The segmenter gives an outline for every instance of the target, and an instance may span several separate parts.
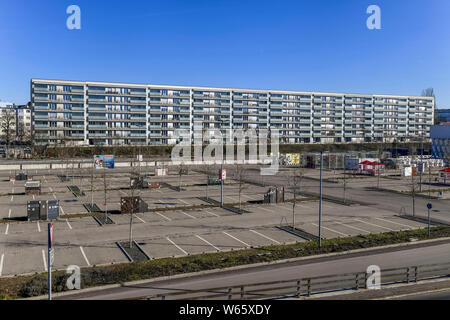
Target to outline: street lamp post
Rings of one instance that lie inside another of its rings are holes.
[[[322,178],[323,160],[323,151],[320,151],[320,192],[319,211],[319,226],[318,235],[319,239],[318,240],[319,244],[319,248],[321,248],[321,236],[322,212],[322,197],[323,199],[322,192]]]

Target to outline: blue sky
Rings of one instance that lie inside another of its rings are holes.
[[[423,88],[434,87],[439,108],[450,107],[450,0],[366,0],[229,1],[169,1],[39,0],[1,0],[0,5],[0,99],[20,104],[29,101],[29,82],[31,78],[41,78],[144,83],[316,91],[420,95]],[[68,30],[66,26],[66,8],[73,3],[81,7],[82,30]],[[372,3],[381,7],[382,30],[367,30],[366,25],[366,9]]]

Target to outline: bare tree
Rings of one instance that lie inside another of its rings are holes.
[[[415,216],[415,206],[416,188],[415,173],[412,165],[415,159],[415,153],[414,151],[411,157],[411,187],[412,205],[412,215]]]
[[[243,190],[247,188],[246,184],[245,183],[245,178],[246,170],[244,166],[240,164],[236,164],[235,167],[235,176],[238,181],[238,187],[239,197],[238,195],[239,201],[239,210],[241,210],[241,195]]]
[[[139,206],[139,205],[138,201],[135,201],[135,196],[137,196],[136,190],[138,186],[140,183],[139,182],[141,178],[140,170],[140,168],[138,173],[134,172],[134,168],[136,164],[136,147],[134,147],[133,150],[133,159],[131,163],[130,180],[130,185],[131,207],[130,219],[129,232],[129,246],[130,250],[132,248],[133,238],[133,230],[132,230],[134,214],[138,212]],[[132,178],[137,176],[138,183],[132,183]]]
[[[204,172],[206,172],[206,199],[210,198],[209,197],[208,191],[209,187],[209,182],[210,168],[211,166],[207,164],[206,163],[203,167]]]
[[[1,110],[1,117],[0,124],[2,140],[5,142],[7,150],[6,154],[8,155],[8,150],[15,136],[16,132],[16,125],[15,127],[16,119],[15,110],[11,108],[5,108]]]
[[[292,222],[292,227],[294,230],[295,226],[295,210],[297,198],[297,193],[300,193],[302,181],[304,177],[304,172],[303,168],[296,168],[293,175],[290,179],[289,184],[292,186],[294,199],[293,197],[292,213],[293,217]]]
[[[179,166],[178,170],[179,169],[178,173],[179,177],[179,186],[178,191],[181,192],[182,188],[182,177],[184,174],[186,169],[185,168],[184,164],[182,163],[181,162]]]

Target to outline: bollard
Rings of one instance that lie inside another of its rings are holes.
[[[415,268],[415,273],[414,278],[415,276],[415,281],[417,284],[418,278],[418,267],[417,266],[413,268]]]
[[[358,290],[359,290],[359,275],[357,272],[355,280],[355,289]]]
[[[301,280],[299,280],[297,281],[296,296],[299,297],[300,297],[301,293],[300,295],[301,284]]]
[[[368,283],[367,285],[368,280],[368,276],[367,271],[364,275],[364,279],[365,283],[364,288],[367,289],[368,289]]]
[[[228,300],[232,300],[232,288],[228,288]]]
[[[241,294],[241,300],[244,300],[245,293],[244,288],[244,286],[241,286],[241,291],[240,296]]]
[[[307,286],[307,296],[310,297],[311,295],[311,279],[306,280],[308,281]]]
[[[409,275],[410,271],[409,267],[407,268],[406,269],[406,282],[409,283],[410,282],[409,279]]]

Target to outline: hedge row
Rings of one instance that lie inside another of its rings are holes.
[[[280,153],[294,153],[317,152],[324,150],[331,152],[366,151],[376,151],[380,148],[384,149],[405,148],[420,148],[420,143],[357,143],[349,144],[280,144],[279,149]],[[132,157],[138,154],[139,147],[135,146],[117,146],[111,147],[94,146],[90,147],[51,147],[36,149],[36,153],[45,158],[81,158],[92,157],[99,154],[112,154],[118,157]],[[171,154],[172,146],[142,146],[139,151],[146,157],[168,158]],[[424,148],[429,150],[430,144],[424,142]],[[246,149],[248,152],[248,145]]]

